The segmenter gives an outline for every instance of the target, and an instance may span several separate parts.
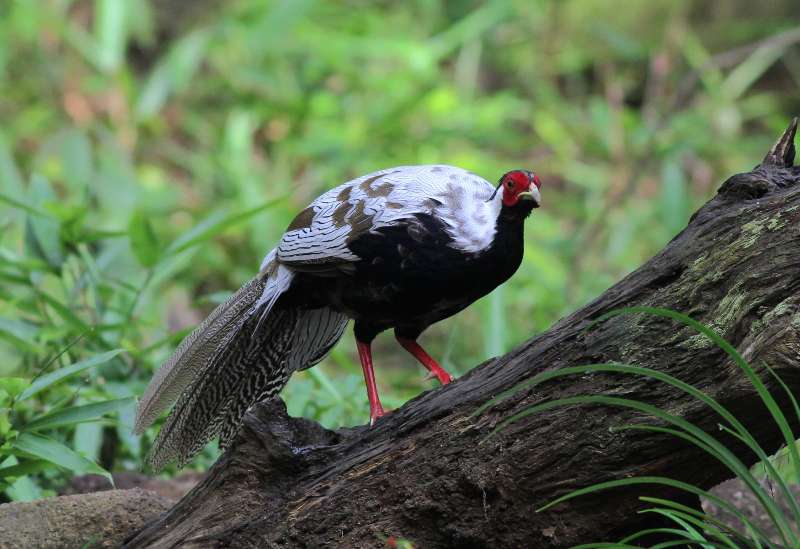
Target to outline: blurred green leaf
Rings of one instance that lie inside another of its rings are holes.
[[[485,358],[488,358],[501,355],[506,351],[505,328],[509,323],[506,317],[505,312],[504,286],[500,285],[485,300],[485,305],[487,309],[487,313],[483,316],[483,326],[481,330],[484,340]]]
[[[13,501],[34,501],[43,497],[42,490],[30,476],[20,476],[5,491],[6,495]],[[15,456],[11,455],[0,463],[1,468],[12,467],[20,465],[18,460]],[[28,467],[27,463],[42,463],[42,460],[26,460],[26,463],[21,464],[22,470]]]
[[[31,382],[29,379],[16,377],[0,377],[0,389],[7,393],[10,397],[15,398],[30,386]]]
[[[23,476],[16,479],[16,481],[5,491],[12,501],[17,501],[28,502],[38,500],[43,498],[43,494],[42,490],[30,476]]]
[[[42,460],[26,460],[25,463],[0,467],[0,479],[6,479],[10,477],[20,477],[46,470],[50,467],[50,462]]]
[[[0,135],[0,189],[2,189],[0,196],[4,195],[13,196],[22,196],[24,190],[23,183],[23,179],[17,167],[6,139]]]
[[[24,425],[23,432],[28,431],[46,429],[62,426],[97,420],[110,413],[118,411],[135,403],[135,397],[128,397],[90,404],[78,406],[67,407],[38,417]],[[2,383],[2,378],[0,378],[0,383]]]
[[[344,399],[343,399],[342,395],[331,381],[325,370],[318,366],[310,370],[310,374],[313,379],[319,383],[321,387],[325,389],[337,402],[342,403]]]
[[[237,224],[245,221],[262,212],[271,208],[285,200],[285,196],[272,200],[254,208],[241,212],[226,215],[220,212],[216,212],[179,237],[168,246],[166,252],[173,255],[186,250],[196,245],[209,240],[220,234],[227,229]]]
[[[664,165],[662,171],[661,193],[660,202],[663,221],[667,236],[676,234],[686,226],[690,212],[690,203],[683,174],[678,164],[673,161],[667,161]]]
[[[197,30],[183,37],[170,49],[164,60],[160,62],[150,75],[140,95],[135,108],[136,115],[140,118],[146,118],[154,115],[162,108],[169,96],[184,89],[189,83],[198,67],[207,47],[210,37],[208,32],[204,30]]]
[[[10,196],[0,193],[0,201],[34,215],[45,217],[51,217],[47,213],[31,205],[16,199]]]
[[[722,92],[728,99],[738,99],[780,58],[789,44],[778,41],[759,47],[730,73],[722,84]]]
[[[133,434],[132,427],[135,423],[136,407],[132,402],[131,405],[124,406],[119,410],[118,419],[116,423],[116,431],[118,439],[135,455],[140,455],[142,450],[142,437]],[[132,384],[126,379],[116,382],[111,382],[107,384],[109,394],[123,400],[132,398],[134,403],[137,397],[141,394],[139,388],[134,384]]]
[[[94,460],[98,460],[103,439],[103,426],[98,423],[80,423],[76,425],[72,442],[72,446],[76,452],[85,457]]]
[[[145,267],[152,267],[158,262],[160,255],[160,245],[158,239],[147,215],[142,210],[137,210],[131,218],[128,228],[128,232],[132,249],[140,263]]]
[[[23,320],[17,320],[9,318],[0,317],[0,337],[4,337],[11,340],[17,345],[31,352],[36,352],[38,349],[34,342],[40,330],[35,325]]]
[[[68,306],[41,289],[37,289],[37,295],[45,302],[57,312],[60,317],[79,333],[86,334],[88,338],[96,341],[100,341],[93,329],[84,321]]]
[[[41,173],[52,181],[63,181],[69,186],[74,194],[82,193],[90,181],[93,170],[93,162],[92,145],[85,132],[75,128],[64,128],[50,136],[42,143],[37,151],[32,169],[37,173]],[[52,203],[50,207],[63,207],[67,205],[61,201]]]
[[[53,439],[32,433],[21,433],[19,437],[15,440],[13,446],[15,450],[40,459],[45,460],[78,474],[86,474],[90,473],[102,475],[112,481],[110,473],[92,461],[80,455],[67,446]]]
[[[46,261],[53,267],[59,266],[63,260],[59,223],[50,217],[30,215],[27,218],[27,230],[26,234],[29,248],[36,256]],[[43,209],[49,203],[55,203],[57,198],[48,181],[40,176],[34,175],[31,180],[29,195],[30,202],[39,210]]]
[[[77,362],[68,366],[59,369],[33,380],[30,387],[23,391],[19,398],[21,400],[26,399],[72,376],[91,368],[105,363],[121,353],[124,349],[115,349]]]
[[[98,49],[97,56],[99,64],[105,71],[110,72],[117,70],[122,63],[126,39],[125,21],[128,2],[121,2],[117,0],[95,0],[95,24],[94,28]]]

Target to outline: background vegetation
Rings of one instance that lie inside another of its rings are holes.
[[[134,398],[185,333],[253,273],[293,216],[320,192],[357,175],[393,165],[441,162],[463,166],[492,180],[511,167],[531,167],[542,176],[544,207],[528,222],[525,261],[515,277],[488,298],[427,332],[425,343],[455,375],[523,341],[612,284],[649,257],[683,227],[696,207],[710,197],[725,176],[752,168],[800,106],[800,16],[792,0],[759,5],[737,0],[682,1],[540,0],[370,2],[171,0],[8,0],[0,1],[0,402],[0,487],[6,499],[31,499],[52,493],[74,472],[138,470],[154,430],[142,438],[131,436]],[[291,381],[284,394],[291,411],[334,425],[364,423],[368,408],[350,336],[346,336],[327,361]],[[377,340],[378,379],[387,405],[396,406],[436,382],[423,381],[422,370],[387,337]],[[215,451],[210,448],[194,464],[206,468]]]

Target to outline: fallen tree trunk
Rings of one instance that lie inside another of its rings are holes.
[[[474,417],[475,409],[496,395],[543,371],[584,364],[615,361],[654,368],[694,385],[723,404],[741,420],[768,452],[778,450],[783,438],[750,383],[725,353],[703,336],[671,320],[639,314],[614,317],[587,330],[593,319],[614,308],[637,306],[663,307],[681,311],[717,330],[757,368],[770,365],[794,391],[800,391],[800,169],[793,167],[795,120],[758,168],[729,178],[714,198],[693,215],[688,227],[651,260],[588,305],[506,355],[484,363],[450,385],[423,394],[369,428],[327,430],[312,421],[288,417],[280,399],[259,405],[249,413],[238,439],[192,492],[128,543],[129,547],[170,547],[178,545],[253,547],[376,547],[388,536],[407,538],[420,547],[565,547],[582,542],[612,539],[654,525],[654,514],[635,512],[648,506],[637,498],[643,494],[676,500],[698,508],[697,500],[663,486],[616,489],[575,499],[538,513],[534,510],[564,493],[602,481],[635,476],[665,476],[708,488],[733,475],[706,453],[671,436],[637,431],[609,431],[610,426],[656,421],[631,410],[597,405],[560,407],[530,415],[505,427],[495,438],[483,440],[500,422],[535,404],[574,395],[601,394],[642,400],[690,421],[718,437],[748,464],[757,457],[716,428],[720,418],[697,400],[668,385],[645,377],[601,373],[563,378],[523,390]],[[771,376],[762,379],[779,402],[786,403],[785,394]]]

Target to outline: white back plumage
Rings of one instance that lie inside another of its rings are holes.
[[[397,167],[370,173],[331,189],[312,202],[313,217],[309,226],[287,231],[276,248],[279,262],[290,265],[356,261],[360,259],[347,247],[348,238],[358,229],[376,230],[421,213],[433,215],[443,221],[449,234],[453,238],[452,247],[476,254],[491,244],[495,231],[495,224],[501,205],[501,194],[488,201],[494,190],[493,185],[479,176],[460,168],[444,165],[422,165]],[[357,226],[363,217],[369,218],[369,227]]]

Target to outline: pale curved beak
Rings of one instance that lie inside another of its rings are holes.
[[[535,185],[531,185],[528,191],[523,192],[518,195],[519,200],[532,200],[534,203],[534,208],[540,207],[541,201],[540,191]]]

